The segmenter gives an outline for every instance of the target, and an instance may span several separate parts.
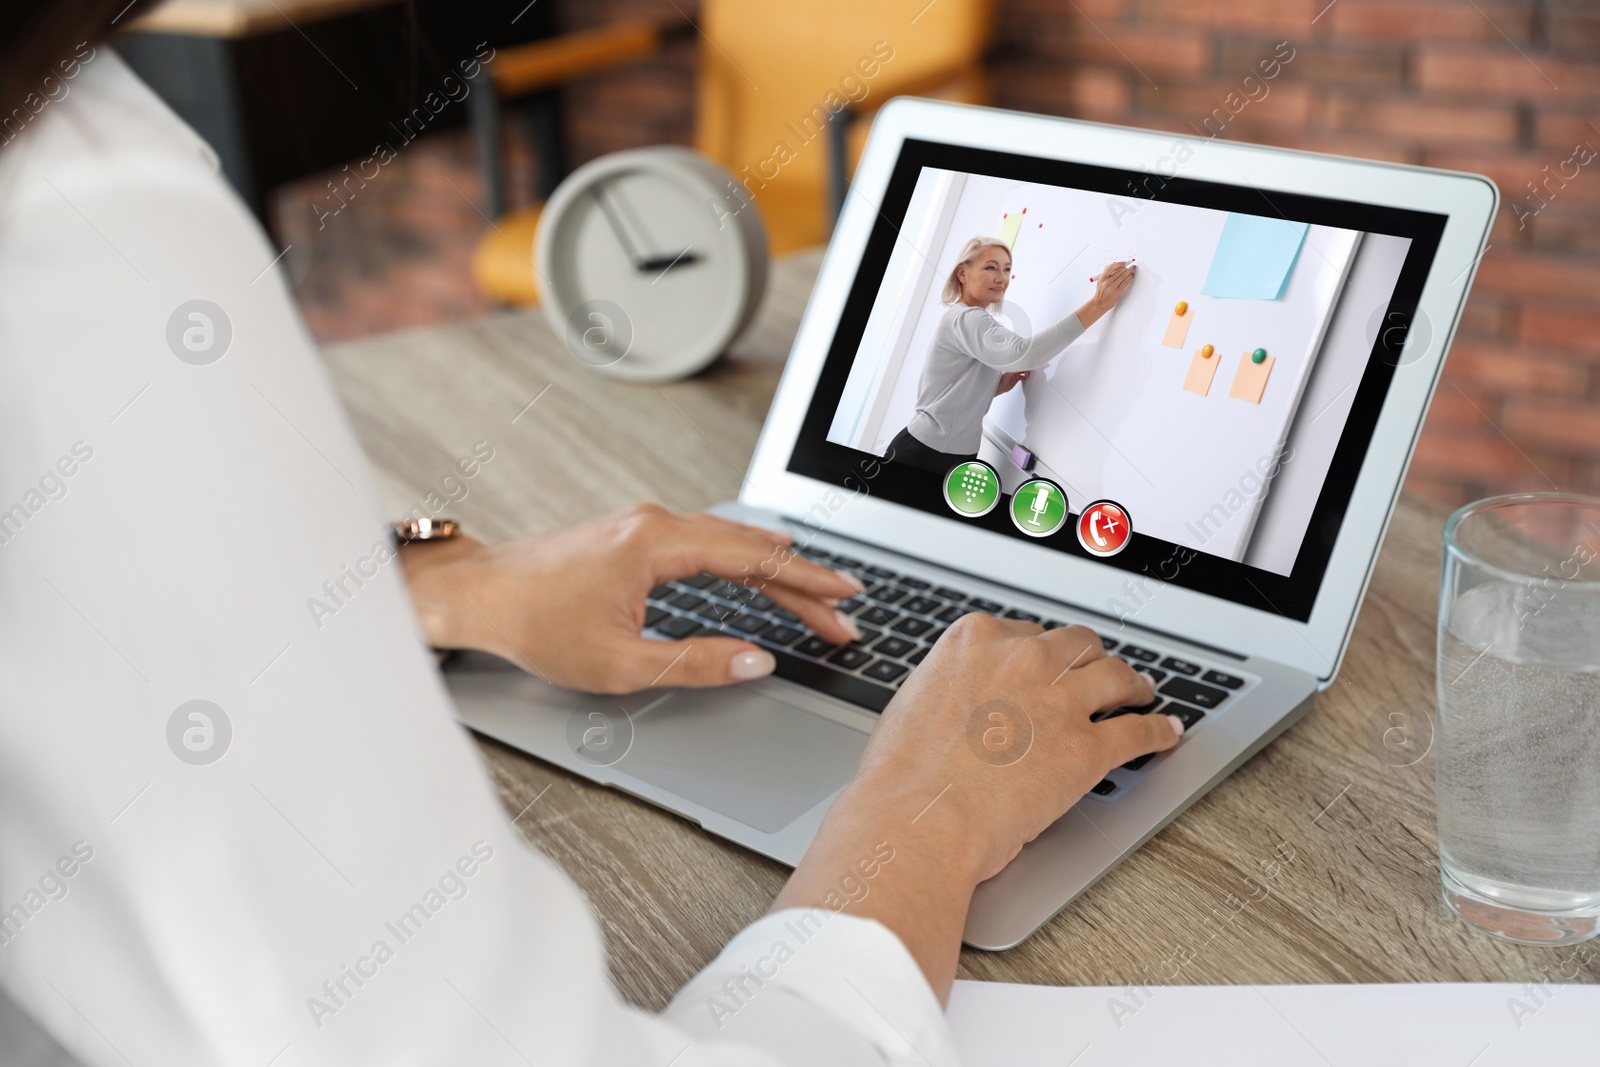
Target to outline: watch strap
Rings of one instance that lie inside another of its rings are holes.
[[[450,540],[460,536],[462,532],[460,523],[452,519],[423,517],[405,519],[390,523],[388,527],[398,544],[402,545],[413,542]]]

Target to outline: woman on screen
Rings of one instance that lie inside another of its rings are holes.
[[[1128,289],[1136,268],[1124,262],[1111,263],[1099,273],[1095,295],[1072,315],[1030,337],[1020,336],[999,323],[988,310],[1002,301],[1011,280],[1012,257],[1005,241],[980,235],[967,241],[943,288],[942,302],[951,306],[940,320],[921,373],[914,416],[891,442],[888,456],[943,474],[959,463],[976,458],[982,435],[982,422],[993,398],[1013,388],[1033,370],[1044,367],[1112,307]]]

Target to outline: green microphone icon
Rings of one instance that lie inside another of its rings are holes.
[[[1034,537],[1046,537],[1058,532],[1064,525],[1067,518],[1067,499],[1059,487],[1044,479],[1035,479],[1019,487],[1012,498],[1010,510],[1013,523],[1021,532]]]

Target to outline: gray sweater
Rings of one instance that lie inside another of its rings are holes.
[[[982,423],[1003,373],[1040,369],[1082,334],[1085,328],[1075,313],[1030,337],[1022,337],[1001,325],[986,309],[958,304],[949,309],[939,322],[920,378],[915,411],[907,430],[922,444],[942,452],[966,455],[977,453],[982,436]]]

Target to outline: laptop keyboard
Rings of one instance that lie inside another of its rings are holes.
[[[756,590],[706,574],[657,586],[649,593],[644,633],[672,640],[705,635],[736,636],[764,647],[776,656],[776,675],[880,713],[951,623],[970,612],[982,612],[1057,628],[1067,623],[850,557],[806,546],[795,550],[804,557],[863,580],[866,591],[839,604],[838,609],[853,618],[862,632],[861,640],[840,646],[813,635],[796,617]],[[1105,648],[1155,680],[1158,694],[1148,705],[1097,712],[1096,720],[1127,714],[1173,714],[1185,722],[1186,736],[1246,685],[1246,678],[1168,653],[1144,643],[1126,643],[1101,635]],[[1131,761],[1090,790],[1092,796],[1113,800],[1156,756],[1150,753]]]

